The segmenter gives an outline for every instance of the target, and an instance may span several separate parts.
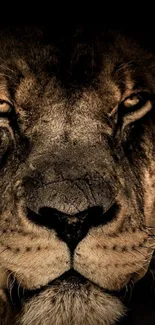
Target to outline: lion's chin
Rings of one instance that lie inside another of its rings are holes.
[[[34,296],[23,304],[21,311],[18,317],[17,323],[23,325],[63,325],[109,325],[113,324],[123,316],[125,312],[125,309],[119,298],[105,292],[88,281],[75,281],[71,277],[69,281],[64,278],[63,280],[59,280],[39,294]]]

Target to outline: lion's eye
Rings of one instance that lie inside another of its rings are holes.
[[[128,108],[131,108],[135,106],[140,102],[140,98],[136,95],[132,95],[132,96],[124,100],[124,106]]]
[[[10,113],[12,109],[12,105],[8,102],[4,100],[0,99],[0,115],[2,115],[2,116]]]
[[[120,121],[120,123],[122,130],[123,131],[126,126],[140,119],[148,113],[152,108],[153,102],[152,103],[153,97],[153,95],[150,95],[148,92],[144,91],[146,92],[141,92],[135,93],[129,96],[123,100],[120,104],[118,108],[118,121]]]
[[[122,113],[125,114],[126,114],[134,112],[134,111],[139,109],[145,105],[145,104],[149,99],[149,94],[146,92],[139,92],[137,93],[135,95],[135,93],[124,99],[125,100],[121,103]]]
[[[135,93],[124,99],[121,103],[118,108],[118,114],[119,118],[122,122],[121,123],[123,127],[123,128],[127,125],[134,122],[139,119],[141,118],[151,110],[152,106],[152,100],[151,95],[147,92],[139,92],[137,93],[135,95]]]

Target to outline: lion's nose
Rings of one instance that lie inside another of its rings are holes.
[[[86,236],[88,232],[91,227],[96,227],[102,225],[102,226],[110,222],[115,216],[118,210],[118,206],[115,204],[113,204],[108,211],[104,212],[103,207],[97,206],[91,207],[81,212],[74,215],[68,215],[61,212],[55,209],[48,207],[40,207],[38,214],[29,209],[28,210],[28,217],[32,222],[36,223],[41,226],[47,227],[49,229],[54,229],[60,239],[67,243],[67,244],[72,252],[79,242]]]

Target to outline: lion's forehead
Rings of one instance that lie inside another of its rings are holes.
[[[51,112],[54,113],[56,106],[59,107],[60,103],[67,108],[70,113],[74,107],[79,111],[80,110],[82,114],[91,113],[98,110],[106,113],[117,105],[121,99],[121,91],[117,83],[113,80],[111,76],[106,76],[103,87],[102,83],[98,83],[96,90],[94,87],[83,87],[80,89],[71,89],[67,92],[64,86],[60,84],[59,80],[56,79],[54,75],[50,78],[42,76],[42,83],[38,81],[36,75],[30,72],[21,79],[19,83],[15,88],[15,99],[18,106],[24,106],[25,110],[29,110],[33,105],[33,109],[37,108],[41,106],[43,112],[43,106],[47,114],[48,107],[50,107]],[[6,87],[4,81],[2,84],[2,92]]]
[[[107,41],[107,34],[100,45],[94,41],[91,43],[88,39],[85,43],[78,41],[75,45],[71,47],[69,53],[66,48],[62,49],[60,44],[49,43],[43,44],[40,39],[38,43],[31,40],[29,44],[26,40],[22,44],[22,50],[16,39],[9,43],[7,37],[5,43],[7,44],[6,49],[7,60],[5,57],[5,64],[1,64],[0,69],[2,72],[0,83],[0,91],[3,97],[9,97],[10,95],[7,88],[12,88],[17,111],[20,111],[24,124],[24,117],[30,110],[32,118],[34,113],[35,119],[38,115],[45,114],[51,122],[60,120],[60,124],[57,130],[64,124],[65,113],[71,116],[71,112],[76,112],[73,125],[79,119],[79,115],[83,116],[83,122],[86,117],[87,123],[90,116],[90,122],[96,118],[101,119],[103,114],[109,114],[115,109],[122,98],[130,94],[135,84],[135,80],[137,75],[140,80],[144,80],[143,64],[140,69],[136,69],[134,64],[136,50],[131,52],[126,50],[127,46],[130,50],[130,45],[123,40],[122,42],[114,35],[111,43]],[[9,77],[6,84],[5,78]],[[30,40],[32,35],[29,35]],[[142,73],[143,78],[140,78]]]
[[[110,126],[106,124],[107,117],[117,106],[121,97],[121,92],[116,84],[111,79],[100,95],[99,90],[89,89],[83,89],[75,91],[68,96],[65,91],[54,78],[48,81],[44,87],[38,82],[36,77],[32,74],[23,78],[16,88],[15,95],[15,100],[16,104],[15,108],[21,121],[21,129],[28,129],[26,135],[39,132],[44,133],[46,123],[46,137],[49,132],[51,138],[57,139],[65,134],[66,137],[71,136],[72,141],[76,140],[80,135],[81,141],[87,143],[88,139],[94,141],[100,142],[100,135],[103,129],[103,125],[105,125],[104,129],[106,133],[111,135],[112,130]],[[32,131],[29,130],[32,126]]]

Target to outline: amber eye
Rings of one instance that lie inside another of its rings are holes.
[[[153,105],[153,101],[154,95],[152,95],[147,92],[137,92],[139,93],[135,93],[129,96],[122,101],[118,108],[118,116],[120,123],[122,126],[122,131],[128,125],[135,122],[143,117],[152,109]]]
[[[124,106],[128,108],[135,106],[140,102],[140,98],[136,95],[133,95],[129,97],[124,100]]]
[[[145,104],[150,98],[149,94],[146,92],[137,92],[139,93],[134,93],[128,97],[124,99],[124,100],[120,105],[120,110],[123,115],[129,114],[143,107]]]
[[[0,115],[2,115],[2,116],[10,113],[12,109],[12,105],[8,102],[4,100],[0,99]]]

